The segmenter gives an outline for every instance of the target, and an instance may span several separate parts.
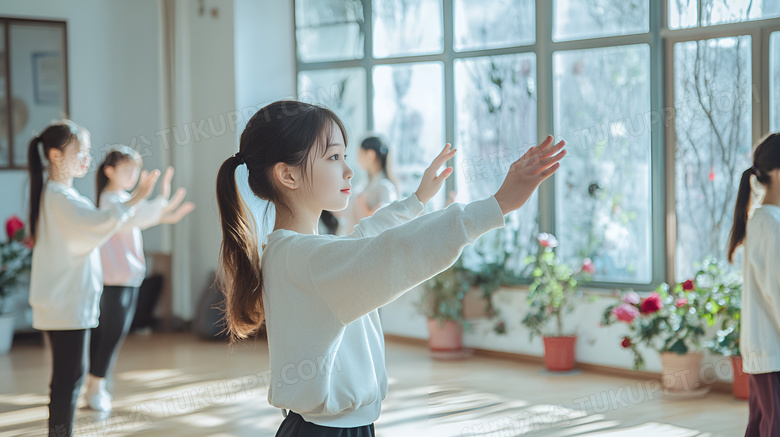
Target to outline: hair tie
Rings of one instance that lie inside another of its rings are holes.
[[[754,164],[750,169],[750,170],[754,175],[758,175],[759,171],[756,165]]]
[[[234,156],[238,161],[238,165],[241,165],[245,163],[243,157],[240,152],[237,152]]]

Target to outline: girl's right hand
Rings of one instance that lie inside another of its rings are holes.
[[[430,167],[425,170],[419,187],[415,193],[420,201],[425,204],[439,191],[444,181],[453,171],[453,167],[448,167],[437,176],[438,169],[454,156],[457,149],[450,150],[451,145],[447,143],[442,151],[433,161]]]
[[[142,200],[148,198],[151,194],[160,175],[160,170],[154,170],[150,173],[145,170],[141,172],[138,184],[133,192],[132,191],[131,198],[125,203],[129,206],[133,206]]]
[[[502,185],[494,196],[498,202],[504,215],[519,208],[527,201],[542,182],[554,173],[561,166],[558,162],[566,155],[566,151],[562,150],[565,144],[564,140],[552,147],[553,137],[548,135],[546,139],[539,145],[530,149],[519,159],[512,164]]]

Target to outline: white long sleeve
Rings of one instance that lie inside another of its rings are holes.
[[[377,309],[453,264],[464,247],[488,231],[504,225],[504,218],[497,201],[492,197],[465,205],[456,203],[443,210],[420,216],[424,205],[413,195],[380,208],[372,217],[364,218],[349,236],[307,235],[281,229],[272,232],[262,256],[263,292],[271,370],[268,399],[271,405],[296,412],[309,422],[331,427],[352,427],[370,424],[377,419],[387,388],[383,334]]]
[[[762,205],[756,209],[748,222],[743,263],[743,292],[742,296],[740,349],[743,359],[744,372],[756,374],[780,371],[780,268],[780,207],[772,205]]]
[[[36,231],[36,241],[33,251],[29,301],[33,309],[33,327],[42,330],[56,330],[85,329],[97,326],[98,321],[100,296],[102,289],[102,272],[98,247],[109,238],[134,212],[120,203],[105,210],[98,210],[90,200],[71,187],[56,182],[48,181],[44,188]]]

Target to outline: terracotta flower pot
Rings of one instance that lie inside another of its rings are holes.
[[[682,392],[692,391],[702,389],[703,385],[700,379],[700,370],[703,353],[699,352],[692,352],[682,355],[671,352],[660,353],[663,368],[662,375],[663,387],[671,391]]]
[[[545,351],[544,356],[545,367],[550,371],[555,372],[563,372],[573,370],[575,362],[575,354],[576,336],[570,336],[566,337],[543,337]]]
[[[429,341],[429,349],[436,352],[450,352],[462,350],[462,328],[459,323],[452,321],[447,321],[440,325],[439,321],[432,319],[428,319]]]
[[[734,397],[741,400],[748,400],[749,396],[749,375],[743,372],[742,357],[740,356],[731,356],[730,358],[734,372],[733,393]]]

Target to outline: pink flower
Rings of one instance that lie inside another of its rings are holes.
[[[541,233],[538,237],[539,244],[544,247],[553,248],[558,247],[558,241],[556,237],[552,234],[546,233]]]
[[[686,280],[682,285],[683,290],[687,291],[691,291],[694,290],[695,286],[693,280]]]
[[[621,346],[624,348],[630,348],[632,345],[631,339],[628,337],[624,337],[621,343]]]
[[[631,291],[625,293],[622,297],[622,301],[625,303],[634,305],[639,304],[640,300],[640,299],[639,295],[635,292]]]
[[[654,292],[641,302],[640,308],[642,314],[651,314],[656,312],[660,310],[663,306],[660,295],[656,292]]]
[[[677,299],[676,304],[677,308],[680,308],[688,304],[688,299],[686,298],[679,298],[681,299]]]
[[[715,172],[714,171],[714,166],[710,171],[708,175],[708,178],[710,182],[713,182],[715,180],[716,176]]]
[[[14,240],[21,241],[23,237],[24,224],[18,216],[12,215],[6,222],[6,233],[9,241]],[[17,235],[18,231],[22,231],[20,235]]]
[[[639,316],[639,310],[635,306],[625,303],[624,303],[612,309],[612,313],[617,319],[626,323],[631,323],[635,318]]]
[[[594,265],[591,259],[589,258],[585,258],[583,262],[582,269],[584,271],[589,274],[594,274],[596,270]]]

